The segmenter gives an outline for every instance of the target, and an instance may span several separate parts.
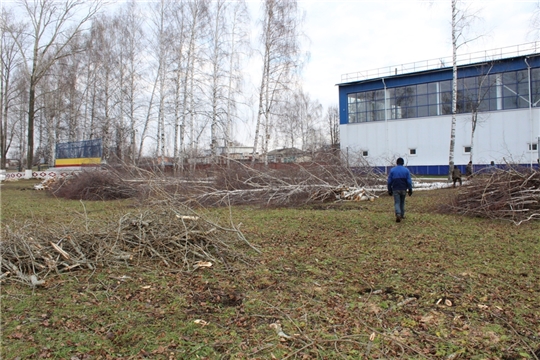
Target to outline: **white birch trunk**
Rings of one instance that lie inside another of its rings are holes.
[[[457,101],[457,31],[457,0],[452,0],[452,63],[453,67],[452,76],[453,74],[452,83],[452,111],[451,128],[450,137],[449,160],[449,170],[448,179],[451,180],[451,175],[453,170],[454,164],[455,141],[456,125]]]

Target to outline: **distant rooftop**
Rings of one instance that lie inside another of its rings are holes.
[[[345,83],[350,82],[382,77],[443,68],[452,66],[452,56],[448,57],[433,59],[385,67],[363,71],[344,74],[341,77],[341,83]],[[490,61],[513,57],[521,56],[538,53],[540,50],[540,42],[529,43],[489,50],[480,51],[467,54],[457,54],[457,66],[486,61]]]

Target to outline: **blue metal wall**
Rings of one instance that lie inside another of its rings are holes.
[[[423,166],[406,166],[413,175],[418,176],[448,176],[449,172],[449,165],[425,165]],[[477,165],[474,165],[474,173],[490,171],[491,165],[487,164],[481,164]],[[460,170],[464,176],[466,169],[466,165],[456,165]],[[374,170],[383,174],[385,173],[385,167],[375,167]],[[513,168],[517,167],[530,168],[530,164],[520,164],[516,165],[512,165]],[[496,168],[501,169],[505,169],[509,167],[505,164],[495,164]],[[538,171],[539,167],[538,164],[533,164],[533,168]],[[388,171],[392,168],[388,167]]]

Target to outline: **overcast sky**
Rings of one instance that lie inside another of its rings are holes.
[[[432,59],[452,57],[451,38],[451,0],[378,0],[374,1],[350,0],[320,1],[299,1],[300,7],[306,11],[305,32],[311,43],[305,48],[312,54],[304,70],[304,89],[310,94],[312,99],[318,99],[324,107],[338,104],[338,90],[336,84],[340,83],[343,74]],[[537,40],[532,33],[531,19],[538,0],[508,0],[504,1],[490,0],[468,0],[469,12],[477,14],[478,18],[471,27],[468,37],[475,38],[482,35],[479,39],[459,49],[458,54],[462,54],[528,43]]]

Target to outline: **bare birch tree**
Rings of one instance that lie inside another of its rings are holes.
[[[311,100],[310,95],[300,89],[291,94],[287,102],[283,103],[283,106],[278,107],[279,111],[277,123],[278,125],[278,133],[283,134],[286,140],[285,145],[292,147],[299,147],[303,150],[314,150],[315,144],[321,142],[316,138],[320,138],[322,123],[322,107],[318,101]]]
[[[115,18],[115,27],[120,37],[115,41],[118,48],[117,67],[120,72],[119,77],[120,81],[119,118],[115,126],[116,136],[117,158],[122,161],[136,163],[137,132],[141,120],[144,116],[143,93],[142,85],[146,63],[144,56],[145,45],[144,20],[136,0],[126,3],[119,16]]]
[[[534,6],[530,22],[530,29],[529,34],[532,38],[532,39],[536,40],[540,39],[540,1],[538,0],[537,0]]]
[[[175,172],[179,167],[183,168],[183,159],[180,159],[180,153],[183,148],[183,140],[184,126],[182,90],[184,89],[182,82],[185,78],[186,69],[184,67],[185,49],[187,30],[187,26],[184,13],[185,9],[184,2],[176,3],[171,10],[173,20],[172,27],[172,36],[176,39],[172,46],[172,62],[171,66],[173,69],[173,102],[174,114],[173,127],[174,125],[173,148],[174,166]]]
[[[265,0],[262,8],[263,12],[261,40],[263,63],[259,90],[258,109],[255,129],[254,144],[251,163],[255,163],[255,157],[259,144],[259,138],[262,132],[262,155],[266,166],[268,162],[267,155],[272,130],[272,118],[275,105],[290,88],[299,70],[300,62],[300,45],[299,41],[300,29],[303,20],[300,16],[296,0]]]
[[[160,161],[160,167],[164,168],[166,152],[166,123],[165,119],[167,111],[166,105],[169,94],[169,86],[170,80],[168,76],[171,65],[171,50],[175,40],[171,31],[171,20],[170,16],[172,3],[165,0],[161,0],[152,5],[151,18],[152,39],[150,43],[151,52],[157,64],[152,83],[152,88],[148,108],[141,135],[141,140],[139,148],[138,157],[140,160],[143,150],[144,140],[148,136],[154,103],[156,96],[158,101],[157,118],[156,149],[156,153]]]
[[[248,27],[249,21],[249,15],[248,8],[243,0],[236,2],[232,9],[229,30],[230,34],[229,65],[227,76],[228,80],[226,102],[227,100],[226,113],[226,118],[224,142],[225,154],[227,157],[227,164],[229,167],[229,149],[233,142],[232,136],[234,115],[237,108],[237,98],[241,93],[243,76],[241,63],[242,55],[250,54],[249,41],[249,31]]]
[[[84,82],[86,89],[85,114],[84,119],[88,122],[86,139],[101,138],[103,146],[103,159],[107,161],[111,157],[110,150],[113,145],[114,121],[115,115],[114,111],[120,99],[119,80],[118,62],[117,33],[114,29],[114,21],[113,16],[104,15],[93,21],[87,41],[87,63]]]
[[[212,14],[214,23],[209,32],[211,40],[209,51],[209,60],[212,67],[210,75],[210,99],[211,103],[210,118],[210,154],[212,163],[217,163],[218,129],[219,127],[223,128],[223,120],[225,117],[225,109],[223,100],[225,96],[223,82],[226,68],[224,63],[227,59],[226,32],[226,21],[228,2],[223,0],[217,0],[212,3]]]
[[[452,8],[452,78],[452,90],[451,121],[450,143],[449,152],[449,171],[448,178],[450,181],[454,167],[455,136],[456,126],[457,100],[457,51],[458,47],[457,38],[458,13],[457,4],[458,0],[451,0]]]
[[[182,9],[182,24],[181,31],[186,33],[182,38],[185,42],[179,50],[177,54],[182,56],[177,60],[178,68],[182,75],[177,84],[182,86],[178,93],[181,98],[181,112],[179,117],[176,121],[180,130],[178,134],[179,150],[181,154],[180,158],[175,157],[180,162],[180,166],[183,170],[185,155],[193,156],[196,141],[194,120],[196,111],[195,106],[196,68],[200,60],[200,51],[199,44],[206,30],[207,20],[208,0],[198,0],[192,2],[186,3]],[[188,150],[186,150],[186,133],[188,133],[190,141]]]
[[[20,69],[22,61],[21,55],[17,43],[22,43],[24,34],[22,23],[15,23],[11,20],[15,18],[12,12],[2,7],[0,16],[0,168],[5,169],[7,160],[7,154],[15,137],[16,131],[15,132],[16,121],[9,121],[16,116],[9,116],[21,106],[20,101],[24,83]],[[20,37],[18,41],[13,40],[13,36]]]
[[[457,80],[458,82],[457,57],[457,52],[460,47],[472,41],[478,39],[476,38],[467,40],[465,37],[466,30],[471,26],[472,22],[476,17],[476,13],[471,13],[464,9],[459,9],[460,0],[451,0],[451,12],[452,10],[451,25],[452,51],[452,97],[450,142],[449,153],[449,172],[448,177],[451,181],[451,176],[454,166],[455,138],[458,95]]]
[[[83,137],[85,122],[81,120],[82,116],[81,112],[84,107],[84,96],[85,88],[79,84],[80,74],[82,68],[81,64],[85,61],[86,55],[82,56],[80,49],[84,48],[86,40],[78,35],[66,48],[66,52],[72,55],[63,57],[61,61],[54,62],[36,87],[36,97],[35,101],[37,110],[34,125],[35,138],[34,155],[39,158],[39,164],[47,163],[54,167],[54,155],[56,143],[63,141],[77,141]]]
[[[51,76],[44,79],[38,86],[39,90],[42,95],[36,99],[36,102],[42,110],[36,120],[38,131],[38,154],[45,155],[50,166],[54,166],[54,157],[55,145],[61,137],[61,117],[65,110],[62,104],[62,92],[61,77],[57,76]],[[53,66],[52,66],[50,71],[54,71]]]
[[[468,90],[465,86],[465,97],[466,111],[470,111],[471,115],[471,126],[470,149],[469,160],[473,163],[474,145],[474,139],[479,119],[478,117],[484,103],[484,99],[488,96],[490,91],[494,88],[496,82],[491,81],[490,74],[493,64],[491,64],[487,70],[482,73],[484,74],[477,78],[478,83],[476,85],[473,90]]]
[[[67,52],[68,46],[84,29],[85,24],[91,20],[101,7],[101,1],[88,2],[83,0],[70,0],[66,1],[44,0],[35,1],[25,0],[18,1],[24,13],[30,21],[29,28],[32,32],[28,34],[32,39],[32,48],[28,49],[23,43],[18,43],[25,60],[26,70],[29,78],[28,114],[26,168],[32,169],[34,150],[34,123],[36,112],[35,102],[36,98],[36,87],[43,78],[50,67],[60,59],[73,55],[72,52]],[[72,51],[80,51],[78,49],[72,49]],[[14,36],[17,42],[19,38]]]
[[[209,30],[210,41],[208,52],[209,63],[211,67],[209,91],[211,107],[210,112],[210,138],[211,160],[214,164],[217,160],[217,148],[221,138],[226,149],[230,141],[230,132],[233,112],[236,107],[235,97],[240,78],[237,63],[239,58],[238,51],[242,51],[245,46],[245,26],[247,15],[247,8],[244,1],[231,2],[223,0],[217,0],[212,3],[211,13],[213,25]]]
[[[296,94],[298,100],[300,119],[300,131],[302,138],[302,150],[313,152],[322,145],[322,105],[316,100],[312,100],[309,94],[303,91]]]
[[[333,105],[328,107],[326,115],[327,124],[329,132],[330,144],[333,149],[338,149],[340,141],[339,134],[339,110],[337,105]]]

